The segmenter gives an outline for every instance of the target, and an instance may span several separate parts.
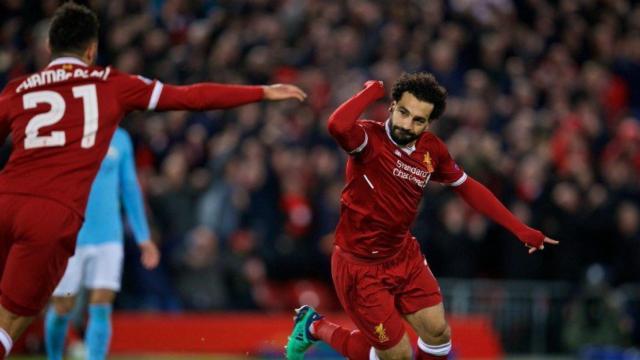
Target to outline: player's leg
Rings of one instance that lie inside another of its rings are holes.
[[[75,296],[58,297],[54,296],[51,301],[52,303],[46,313],[44,326],[45,334],[45,347],[48,360],[62,360],[64,355],[64,350],[65,340],[67,335],[70,313],[74,306],[75,302]]]
[[[290,359],[301,359],[304,351],[316,340],[324,341],[341,354],[351,359],[367,359],[376,356],[376,349],[381,350],[381,356],[388,358],[410,359],[412,350],[405,335],[403,320],[394,306],[394,299],[382,283],[385,279],[378,275],[385,272],[381,265],[359,264],[348,260],[337,249],[332,256],[332,275],[337,295],[345,311],[359,329],[353,330],[342,327],[318,315],[311,309],[303,316],[296,316],[296,325],[289,341],[287,354]]]
[[[19,244],[12,247],[0,284],[2,295],[0,299],[0,326],[13,341],[17,340],[27,328],[34,318],[45,306],[52,292],[55,285],[61,276],[66,266],[66,261],[70,253],[65,255],[50,251],[45,244],[39,249],[43,254],[34,255],[34,249],[30,246],[23,246]],[[7,353],[10,349],[5,348]]]
[[[404,270],[405,276],[408,280],[396,293],[398,310],[403,314],[419,336],[416,359],[446,359],[451,349],[450,330],[445,318],[445,314],[439,286],[418,246],[415,241],[415,249],[407,260],[406,266]]]
[[[13,345],[14,339],[18,339],[22,334],[26,328],[30,325],[34,318],[33,316],[20,316],[7,309],[0,303],[0,359],[2,359],[9,354]]]
[[[77,294],[80,288],[83,271],[83,265],[86,252],[82,247],[78,247],[74,256],[70,258],[67,267],[63,276],[53,293],[51,304],[46,314],[44,327],[45,333],[45,349],[49,360],[62,360],[64,353],[64,346],[69,324],[70,313],[74,307]]]
[[[366,337],[358,330],[349,329],[336,324],[326,319],[315,311],[312,307],[306,305],[296,310],[296,315],[294,319],[294,328],[290,336],[286,349],[286,359],[293,360],[303,359],[303,355],[306,350],[317,341],[323,341],[343,355],[351,359],[364,359],[369,357],[369,353],[372,348]]]
[[[41,312],[66,269],[68,258],[73,255],[76,235],[81,223],[81,218],[67,208],[53,201],[23,197],[11,200],[23,204],[14,214],[12,231],[15,240],[8,253],[0,282],[0,329],[0,340],[3,344],[2,349],[8,354],[12,342],[18,339],[31,322],[34,316]]]
[[[304,306],[296,310],[295,323],[294,328],[289,338],[286,350],[287,359],[292,360],[303,359],[304,352],[315,342],[321,340],[346,357],[353,359],[368,359],[372,346],[361,331],[346,328],[332,322],[316,313],[314,309],[308,306]],[[332,255],[332,275],[335,287],[344,309],[346,309],[343,298],[347,296],[344,289],[352,287],[348,282],[350,277],[345,274],[349,272],[349,264],[341,257],[336,254],[337,249]]]
[[[106,359],[112,334],[111,316],[113,303],[121,285],[121,277],[123,261],[123,246],[119,243],[109,243],[95,246],[96,251],[87,268],[86,286],[91,290],[89,298],[89,317],[85,337],[88,355],[88,360],[101,360]]]
[[[373,328],[377,338],[373,341],[365,336],[367,329],[364,328],[353,330],[345,328],[322,318],[313,322],[310,328],[312,336],[327,343],[338,352],[350,359],[368,359],[391,360],[408,360],[412,358],[412,348],[407,334],[402,330],[400,334],[400,340],[385,339],[384,322],[382,326],[365,326],[368,328]],[[394,321],[401,323],[399,318]]]
[[[106,359],[112,333],[111,321],[112,305],[116,295],[116,292],[110,289],[95,289],[91,291],[89,303],[89,317],[85,337],[85,341],[87,348],[88,355],[87,360],[101,360]]]
[[[417,354],[416,358],[421,360],[442,359],[446,359],[451,349],[451,334],[450,329],[446,321],[444,308],[442,303],[434,306],[422,309],[414,313],[405,315],[406,319],[415,330],[419,337],[418,342]]]

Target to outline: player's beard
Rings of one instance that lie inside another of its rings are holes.
[[[399,145],[404,146],[412,142],[417,139],[419,135],[391,124],[390,123],[391,128],[390,135],[394,142]]]

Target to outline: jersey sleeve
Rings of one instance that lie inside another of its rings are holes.
[[[456,187],[467,181],[467,175],[463,170],[454,160],[451,156],[444,142],[435,136],[436,144],[436,154],[437,158],[436,167],[431,179],[437,182]]]
[[[132,75],[112,70],[116,73],[113,80],[115,89],[114,90],[115,95],[118,99],[121,106],[127,112],[138,110],[155,110],[162,91],[163,83],[157,80],[152,80],[139,75]]]
[[[134,162],[133,147],[129,135],[122,131],[123,137],[121,144],[122,155],[119,170],[119,179],[120,183],[122,200],[128,222],[133,232],[135,239],[138,244],[150,239],[150,234],[146,217],[143,199],[139,184],[137,179]]]
[[[369,139],[362,122],[358,120],[361,115],[368,106],[378,99],[384,96],[385,92],[381,82],[377,81],[370,81],[365,84],[365,88],[338,107],[330,116],[327,124],[329,133],[345,151],[352,155],[360,154],[367,146]]]

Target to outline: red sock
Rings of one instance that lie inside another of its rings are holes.
[[[313,329],[312,334],[317,338],[329,344],[334,349],[347,358],[355,360],[364,360],[369,359],[369,354],[371,346],[367,341],[364,335],[358,330],[350,330],[328,321],[324,319],[316,320],[312,325]]]

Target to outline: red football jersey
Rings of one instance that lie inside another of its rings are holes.
[[[88,66],[76,58],[58,58],[39,72],[12,80],[0,95],[0,131],[1,141],[9,130],[14,144],[11,157],[0,175],[0,193],[17,193],[48,198],[64,204],[83,216],[91,185],[108,148],[112,136],[119,122],[128,111],[154,109],[162,90],[162,83],[122,73],[110,67]]]
[[[415,218],[426,184],[431,180],[455,186],[462,184],[468,177],[451,157],[443,141],[433,134],[426,132],[421,135],[413,148],[401,147],[394,143],[388,131],[388,121],[384,123],[358,119],[358,125],[364,130],[366,135],[363,143],[348,159],[346,171],[346,185],[341,198],[342,207],[340,220],[336,232],[336,244],[345,250],[362,257],[371,258],[384,258],[397,252],[410,237],[409,230]]]

